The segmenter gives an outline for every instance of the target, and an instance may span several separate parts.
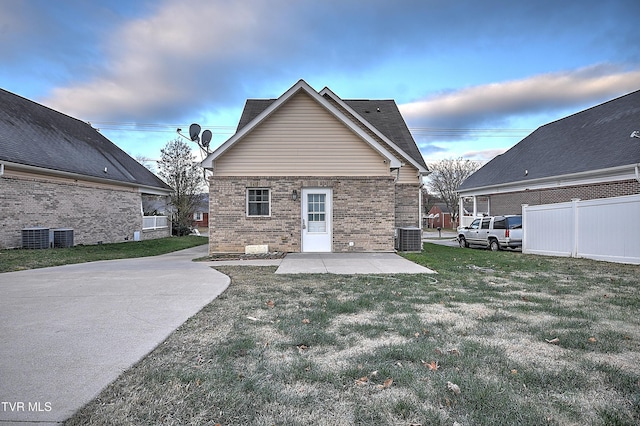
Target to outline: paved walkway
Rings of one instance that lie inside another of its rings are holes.
[[[226,260],[206,262],[213,267],[226,265],[255,266],[277,266],[276,274],[332,273],[337,274],[405,274],[436,273],[436,272],[406,259],[394,253],[288,253],[283,259],[246,260]]]
[[[282,260],[275,274],[320,273],[347,274],[409,274],[434,273],[434,271],[410,261],[394,253],[290,253]]]
[[[212,269],[208,264],[190,260],[207,254],[207,245],[160,256],[135,259],[96,262],[0,274],[0,426],[7,424],[58,424],[72,415],[124,371],[151,351],[178,327],[226,289],[230,278]]]

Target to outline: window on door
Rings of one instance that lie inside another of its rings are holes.
[[[247,216],[253,217],[257,216],[259,217],[270,216],[270,189],[264,188],[247,188],[247,206],[246,208]]]
[[[326,194],[308,194],[308,207],[307,211],[308,215],[308,232],[313,233],[322,233],[326,232]]]

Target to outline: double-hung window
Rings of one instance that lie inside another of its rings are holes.
[[[246,208],[247,216],[251,217],[254,216],[270,216],[270,189],[262,188],[247,188],[247,206]]]

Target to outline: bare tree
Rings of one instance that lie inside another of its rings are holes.
[[[203,182],[203,175],[200,167],[188,144],[178,138],[167,143],[161,151],[161,158],[158,162],[159,174],[174,190],[170,198],[170,203],[172,207],[172,218],[174,234],[185,235],[189,233],[196,207],[200,199],[200,194]]]
[[[447,159],[428,165],[431,172],[427,184],[431,192],[441,198],[450,211],[454,221],[458,220],[459,206],[459,198],[457,192],[458,187],[472,174],[480,167],[479,163],[468,159],[459,158],[455,159]]]

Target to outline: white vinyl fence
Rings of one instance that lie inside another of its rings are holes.
[[[523,205],[523,253],[527,253],[560,256],[581,257],[614,262],[640,264],[640,195],[581,201],[577,200],[563,203],[531,206]]]

